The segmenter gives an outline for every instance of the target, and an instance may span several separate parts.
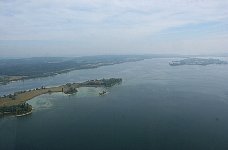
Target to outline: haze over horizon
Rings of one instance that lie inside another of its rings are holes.
[[[67,0],[63,1],[59,0],[2,0],[0,3],[0,57],[13,57],[56,56],[72,56],[95,55],[124,54],[218,54],[227,53],[228,41],[228,0],[127,0],[112,0],[108,1],[102,0],[75,0],[77,1]]]

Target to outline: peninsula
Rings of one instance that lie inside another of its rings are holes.
[[[31,113],[32,109],[32,106],[26,103],[29,99],[30,100],[35,97],[45,94],[49,93],[62,92],[66,94],[72,94],[77,92],[77,88],[82,87],[110,87],[116,84],[118,84],[122,82],[122,78],[110,78],[110,79],[90,80],[80,83],[68,83],[64,85],[59,85],[61,86],[47,88],[42,86],[42,87],[25,91],[20,91],[6,96],[0,97],[0,116],[3,116],[7,114],[11,115],[22,116]]]
[[[184,59],[179,61],[173,61],[169,63],[170,66],[174,66],[187,65],[202,65],[204,66],[214,64],[228,64],[228,62],[217,59],[209,58],[210,59],[202,58],[186,58],[188,59]]]

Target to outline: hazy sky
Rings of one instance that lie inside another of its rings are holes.
[[[0,57],[23,56],[70,56],[87,55],[118,54],[172,53],[189,54],[222,53],[228,53],[228,0],[0,0]]]

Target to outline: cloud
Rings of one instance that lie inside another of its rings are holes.
[[[94,43],[94,42],[100,44],[96,47],[106,47],[110,44],[115,43],[114,40],[121,42],[125,49],[131,49],[130,44],[135,43],[138,45],[150,45],[148,41],[157,41],[156,36],[166,35],[167,39],[172,39],[172,36],[177,36],[180,38],[184,38],[180,33],[190,35],[186,38],[194,39],[195,35],[191,34],[192,28],[199,29],[200,25],[203,25],[207,28],[210,36],[227,35],[228,31],[225,27],[228,22],[228,0],[141,0],[64,0],[2,0],[0,3],[0,40],[75,40],[83,42]],[[224,28],[213,28],[214,24],[219,24]],[[147,51],[152,47],[147,47],[145,51]],[[204,31],[201,36],[205,35]],[[214,31],[210,31],[212,27]],[[182,29],[186,26],[185,30]],[[102,43],[104,41],[107,43]]]

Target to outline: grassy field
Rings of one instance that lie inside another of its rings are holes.
[[[40,95],[46,94],[49,93],[62,92],[66,94],[72,94],[77,92],[77,88],[82,87],[99,87],[103,86],[106,87],[110,87],[116,84],[118,84],[122,82],[122,79],[118,78],[109,78],[111,79],[92,80],[86,81],[82,83],[67,83],[66,85],[62,85],[60,86],[47,88],[43,87],[34,89],[32,90],[15,92],[12,96],[12,94],[0,98],[0,107],[8,107],[22,104],[31,99]]]
[[[37,89],[37,90],[35,89],[30,91],[29,89],[29,91],[25,91],[25,92],[13,95],[11,96],[14,98],[10,98],[9,96],[4,98],[4,97],[0,99],[0,107],[6,106],[5,107],[17,105],[24,103],[29,100],[40,95],[52,92],[62,92],[62,88],[64,88],[66,91],[65,86],[58,86],[60,87],[55,87],[43,89]]]

